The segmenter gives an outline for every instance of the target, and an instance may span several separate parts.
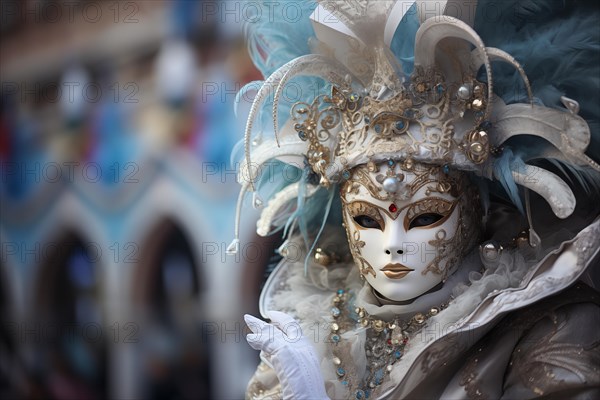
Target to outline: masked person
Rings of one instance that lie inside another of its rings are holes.
[[[530,80],[517,60],[501,47],[513,48],[525,64],[541,65],[536,47],[558,28],[523,15],[562,19],[560,30],[575,26],[584,31],[597,24],[597,9],[562,10],[556,3],[537,2],[537,7],[521,7],[516,2],[438,1],[433,13],[424,1],[341,1],[297,5],[305,20],[251,26],[249,37],[256,63],[268,77],[257,93],[247,123],[238,217],[247,192],[253,192],[253,206],[263,209],[256,229],[261,236],[283,230],[286,240],[279,250],[283,259],[270,276],[261,294],[260,310],[266,321],[247,315],[249,345],[260,351],[262,361],[248,387],[247,398],[477,398],[597,398],[600,394],[600,307],[596,289],[600,235],[597,200],[600,168],[588,146],[598,117],[598,105],[584,108],[590,123],[581,116],[577,99],[558,95],[555,88],[568,87],[578,96],[599,83],[583,74],[574,79],[575,70],[597,71],[598,64],[586,59],[598,46],[598,33],[576,46],[563,46],[579,53],[570,73],[563,63],[575,59],[566,53],[554,61],[554,74],[540,68]],[[503,29],[493,33],[487,12],[493,4],[506,13],[493,22]],[[295,102],[284,96],[286,86],[304,88]],[[473,26],[497,45],[487,46]],[[235,252],[240,244],[236,237],[228,251]],[[496,73],[491,64],[506,63]],[[264,114],[273,118],[264,125]],[[549,79],[556,92],[548,91]]]

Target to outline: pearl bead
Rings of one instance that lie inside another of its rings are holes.
[[[492,261],[497,259],[501,255],[502,247],[498,243],[491,241],[482,245],[480,249],[480,253],[482,257],[487,261]]]
[[[383,182],[383,186],[384,190],[390,193],[394,193],[398,190],[399,184],[398,179],[394,177],[387,177]]]
[[[424,323],[426,318],[425,317],[422,313],[417,313],[414,317],[415,322],[418,324],[422,324]]]
[[[319,264],[324,266],[328,266],[331,262],[330,256],[326,254],[321,248],[317,248],[314,257],[315,262]]]
[[[472,105],[471,103],[473,109],[476,110],[481,110],[483,107],[483,101],[480,99],[475,99],[474,101],[473,99]]]
[[[470,145],[470,149],[472,153],[476,155],[480,155],[483,151],[483,146],[482,144],[478,142],[475,142]]]
[[[377,320],[373,322],[373,329],[377,332],[382,332],[385,327],[385,326],[384,322],[380,320]]]
[[[466,85],[461,85],[463,86],[460,86],[457,92],[457,96],[462,99],[465,100],[469,99],[471,96],[471,91],[470,87]]]

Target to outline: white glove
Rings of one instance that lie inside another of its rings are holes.
[[[246,339],[251,347],[257,350],[261,350],[261,359],[264,355],[271,364],[281,384],[284,399],[329,399],[325,391],[325,387],[318,361],[314,348],[302,334],[299,324],[290,316],[282,312],[272,311],[268,313],[272,323],[267,323],[250,315],[243,316],[249,328],[253,333],[247,335]]]

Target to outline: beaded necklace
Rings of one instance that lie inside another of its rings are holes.
[[[438,314],[442,310],[447,307],[447,303],[440,306],[431,308],[427,313],[417,313],[408,320],[404,321],[397,318],[390,322],[372,317],[362,308],[358,307],[354,309],[355,315],[347,311],[345,305],[349,298],[350,292],[343,289],[339,289],[333,299],[332,303],[331,314],[335,321],[331,325],[330,341],[334,344],[333,356],[333,363],[336,369],[336,373],[342,384],[346,386],[354,399],[368,399],[377,387],[381,385],[385,376],[391,372],[395,363],[402,358],[406,346],[409,341],[423,326],[427,319]],[[365,344],[367,363],[367,374],[365,379],[358,383],[350,381],[348,368],[344,366],[339,347],[342,341],[342,316],[347,313],[348,318],[367,330],[367,336]]]

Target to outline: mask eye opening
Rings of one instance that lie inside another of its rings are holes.
[[[361,227],[367,229],[377,229],[382,230],[382,228],[379,222],[373,218],[367,215],[358,215],[353,217],[354,222]]]
[[[446,219],[450,214],[444,215],[437,213],[425,213],[418,215],[411,220],[408,229],[418,228],[422,227],[424,228],[429,227],[440,222],[441,221]]]

